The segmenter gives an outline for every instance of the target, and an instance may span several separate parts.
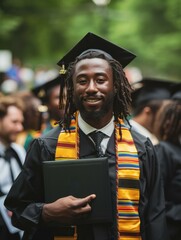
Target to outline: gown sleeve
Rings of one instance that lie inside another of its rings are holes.
[[[141,163],[142,167],[141,172],[141,188],[140,215],[142,215],[143,220],[141,226],[141,228],[144,233],[146,240],[164,240],[162,239],[169,240],[168,236],[166,223],[165,208],[165,202],[164,195],[163,182],[161,178],[160,170],[160,166],[155,149],[148,138],[145,143],[145,151],[141,158]]]
[[[35,232],[37,228],[41,226],[41,214],[44,201],[43,177],[42,170],[42,166],[41,161],[53,160],[53,154],[47,146],[46,141],[42,141],[41,139],[35,139],[32,143],[30,148],[27,154],[23,169],[17,178],[11,189],[8,194],[7,199],[6,197],[5,204],[6,208],[13,212],[12,221],[13,225],[16,227],[29,232]]]
[[[138,155],[140,162],[140,195],[139,212],[141,223],[140,231],[141,229],[142,240],[168,240],[165,212],[165,203],[164,196],[163,185],[160,172],[160,164],[159,164],[155,148],[151,142],[150,139],[145,137],[137,132],[132,131],[133,138],[138,151]]]

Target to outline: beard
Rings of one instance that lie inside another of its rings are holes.
[[[80,112],[81,116],[86,120],[86,119],[95,121],[99,121],[102,117],[106,116],[110,111],[110,109],[113,109],[113,106],[114,96],[111,92],[108,97],[105,99],[104,100],[101,107],[97,109],[93,107],[94,108],[88,108],[90,109],[85,108],[84,104],[83,103],[83,98],[75,96],[74,98],[76,107]]]

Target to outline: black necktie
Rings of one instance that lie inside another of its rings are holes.
[[[98,157],[102,157],[104,155],[102,150],[101,145],[100,145],[104,137],[105,138],[107,135],[99,131],[96,132],[96,131],[93,132],[88,135],[92,138],[93,142],[94,141],[97,154]]]
[[[5,154],[5,160],[8,162],[11,176],[12,182],[14,182],[13,170],[12,169],[11,163],[12,151],[11,147],[10,147],[6,149]]]

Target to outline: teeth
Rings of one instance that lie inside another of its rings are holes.
[[[97,102],[99,100],[97,99],[88,99],[85,101],[90,102]]]

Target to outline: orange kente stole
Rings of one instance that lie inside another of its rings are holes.
[[[128,128],[124,125],[121,119],[120,122],[115,124],[115,143],[116,159],[117,181],[117,220],[118,240],[141,240],[140,231],[140,221],[138,208],[139,204],[140,192],[139,185],[140,169],[138,155],[135,145],[130,132]],[[77,123],[77,119],[72,119],[70,128],[70,132],[62,130],[59,135],[56,149],[55,160],[67,159],[75,159],[75,160],[79,158],[79,133]],[[63,240],[77,239],[77,235],[75,230],[75,235],[71,237],[55,237],[54,240]],[[120,126],[122,133],[122,139],[120,139],[119,130]]]

